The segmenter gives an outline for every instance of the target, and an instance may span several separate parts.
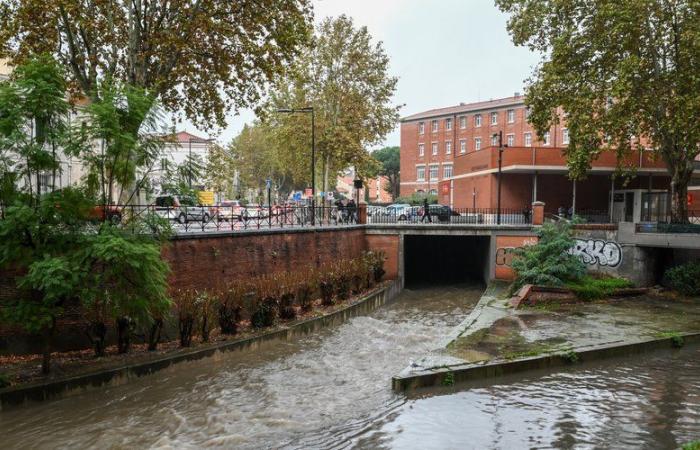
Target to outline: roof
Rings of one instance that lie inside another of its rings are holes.
[[[178,131],[173,136],[176,142],[181,143],[190,143],[188,142],[197,143],[207,143],[211,141],[210,139],[197,136],[188,132],[184,131]]]
[[[458,105],[442,108],[433,109],[403,117],[400,121],[406,121],[459,114],[497,108],[514,105],[520,105],[524,103],[524,96],[518,94],[513,96],[485,101],[470,103],[461,103]]]

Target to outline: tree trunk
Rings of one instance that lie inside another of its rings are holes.
[[[693,172],[692,165],[689,169],[680,164],[673,167],[668,167],[671,172],[671,182],[670,186],[671,192],[671,223],[688,223],[688,208],[687,203],[688,185]]]
[[[132,319],[126,316],[117,318],[117,337],[118,353],[121,354],[128,353],[130,349],[130,334],[132,323]]]
[[[156,318],[151,326],[150,331],[148,337],[148,351],[153,351],[157,350],[157,346],[160,340],[161,331],[163,326],[163,318]]]
[[[103,357],[105,354],[106,344],[106,340],[107,328],[105,323],[100,321],[90,323],[88,331],[88,335],[93,345],[95,357]]]
[[[50,374],[51,350],[51,345],[56,324],[56,319],[52,317],[52,321],[50,326],[45,328],[43,333],[42,352],[42,374]]]

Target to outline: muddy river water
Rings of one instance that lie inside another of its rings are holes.
[[[689,348],[677,353],[577,367],[548,374],[536,374],[463,389],[442,389],[410,398],[391,392],[389,379],[409,363],[433,349],[450,328],[458,324],[477,301],[482,288],[475,285],[406,290],[394,302],[367,316],[357,317],[340,326],[296,340],[271,344],[262,351],[233,353],[218,359],[207,359],[184,364],[126,384],[0,414],[0,448],[396,448],[476,448],[675,448],[681,443],[700,438],[700,350]]]

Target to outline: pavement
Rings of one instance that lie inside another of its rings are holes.
[[[542,306],[514,309],[509,305],[507,292],[508,286],[504,283],[491,283],[471,314],[430,354],[413,362],[396,377],[407,378],[458,367],[483,366],[549,355],[628,345],[637,342],[671,337],[688,333],[700,333],[700,298],[691,299],[664,294],[652,294],[635,297],[568,304],[553,303]]]

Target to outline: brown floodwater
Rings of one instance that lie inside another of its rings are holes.
[[[466,316],[481,294],[481,286],[454,286],[404,291],[397,300],[368,316],[354,318],[341,326],[290,342],[274,343],[257,352],[233,353],[223,357],[186,363],[127,384],[0,414],[0,433],[3,449],[18,448],[326,448],[475,449],[568,448],[673,449],[700,436],[700,347],[690,347],[677,351],[571,367],[553,372],[538,372],[465,386],[427,391],[408,397],[391,392],[390,377],[437,346],[446,333]]]

